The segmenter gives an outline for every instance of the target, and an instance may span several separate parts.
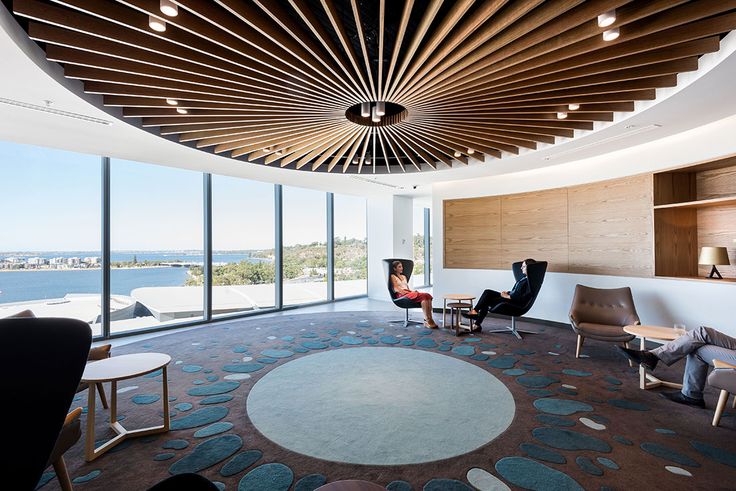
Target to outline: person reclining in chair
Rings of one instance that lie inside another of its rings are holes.
[[[462,315],[467,318],[475,319],[472,330],[479,331],[482,329],[481,325],[489,311],[497,305],[506,302],[521,306],[525,305],[529,301],[532,296],[532,292],[527,275],[527,266],[536,263],[536,259],[528,258],[523,261],[521,269],[523,275],[516,283],[510,291],[504,291],[500,292],[486,288],[473,309],[469,313],[463,312]]]
[[[678,403],[704,408],[703,390],[705,388],[709,366],[713,366],[713,359],[720,360],[730,364],[736,364],[736,339],[709,327],[701,326],[653,350],[640,351],[626,348],[618,347],[628,359],[653,371],[660,360],[668,367],[686,356],[686,364],[683,376],[683,386],[681,392],[662,392],[661,396]]]
[[[403,266],[402,262],[397,260],[392,262],[391,268],[392,270],[390,277],[393,290],[397,298],[406,298],[420,303],[425,317],[424,326],[433,329],[438,327],[432,316],[432,301],[433,297],[428,293],[413,291],[409,288],[408,281],[405,275],[403,275]]]

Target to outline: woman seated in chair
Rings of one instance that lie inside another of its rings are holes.
[[[434,321],[432,315],[432,296],[427,293],[410,290],[406,276],[403,275],[403,265],[401,261],[393,261],[392,265],[391,282],[396,298],[406,298],[420,303],[425,317],[424,326],[433,329],[438,327]]]
[[[504,291],[500,292],[486,288],[473,309],[468,313],[462,312],[463,317],[475,319],[472,331],[480,331],[482,322],[490,310],[500,303],[507,302],[522,306],[528,302],[532,295],[532,293],[527,276],[527,266],[536,263],[536,260],[529,258],[524,260],[521,266],[521,271],[523,275],[516,283],[510,291]]]

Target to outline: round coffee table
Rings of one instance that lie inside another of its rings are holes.
[[[624,327],[623,330],[628,333],[640,338],[640,350],[646,350],[645,342],[647,338],[659,341],[670,341],[676,339],[687,332],[682,329],[676,329],[668,327],[645,325],[630,325]],[[662,386],[679,389],[683,388],[681,384],[662,380],[647,371],[645,367],[640,365],[639,369],[640,379],[640,389],[646,390]]]
[[[167,367],[171,360],[171,356],[161,353],[144,353],[118,356],[90,363],[86,367],[81,381],[89,384],[87,426],[85,441],[85,458],[89,463],[129,437],[135,437],[158,433],[169,432],[170,422],[168,392]],[[117,419],[117,382],[151,373],[162,369],[163,425],[135,430],[126,430]],[[111,382],[110,421],[110,426],[117,435],[95,450],[95,403],[96,383]]]
[[[472,325],[466,326],[462,325],[460,321],[462,308],[472,309],[472,301],[476,298],[472,295],[464,294],[448,294],[444,296],[443,311],[443,327],[447,328],[446,317],[446,312],[449,307],[451,315],[451,327],[456,329],[456,335],[458,334],[460,328],[472,330]],[[457,310],[457,321],[454,320],[455,310]],[[448,300],[451,301],[448,305]]]

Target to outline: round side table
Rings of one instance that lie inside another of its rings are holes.
[[[168,392],[167,365],[171,362],[171,356],[160,353],[143,353],[117,356],[90,363],[86,367],[82,377],[82,382],[87,382],[89,386],[88,401],[87,428],[85,439],[85,459],[89,463],[129,437],[135,437],[158,433],[169,432],[170,422]],[[126,429],[117,419],[117,382],[151,373],[162,368],[163,425],[133,430]],[[110,426],[117,435],[96,449],[95,446],[95,401],[96,383],[111,382],[110,419]]]
[[[623,327],[623,330],[628,333],[640,338],[640,350],[646,350],[645,342],[647,338],[660,341],[670,341],[676,339],[686,333],[685,330],[659,326],[643,325],[631,325]],[[678,389],[682,389],[682,384],[662,380],[647,371],[645,367],[640,365],[639,369],[640,379],[640,389],[646,390],[662,386]]]
[[[451,320],[450,328],[455,328],[456,334],[458,336],[460,328],[467,328],[460,322],[462,309],[472,310],[472,303],[475,298],[473,295],[463,294],[448,294],[444,296],[443,311],[443,327],[447,328],[446,315],[447,309],[450,308]],[[468,325],[467,329],[472,331],[472,325]],[[455,315],[457,315],[457,319],[455,319]],[[451,301],[449,304],[447,300]]]

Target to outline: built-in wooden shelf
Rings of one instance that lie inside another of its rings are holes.
[[[736,205],[736,196],[731,197],[727,197],[715,198],[683,202],[679,203],[673,203],[658,205],[654,206],[654,209],[683,208],[691,208],[695,209],[700,208],[704,208],[720,206]]]
[[[700,281],[716,283],[732,283],[736,284],[736,278],[727,278],[725,277],[721,279],[704,277],[700,276],[662,276],[658,275],[654,278],[661,279],[681,280],[696,281]]]

